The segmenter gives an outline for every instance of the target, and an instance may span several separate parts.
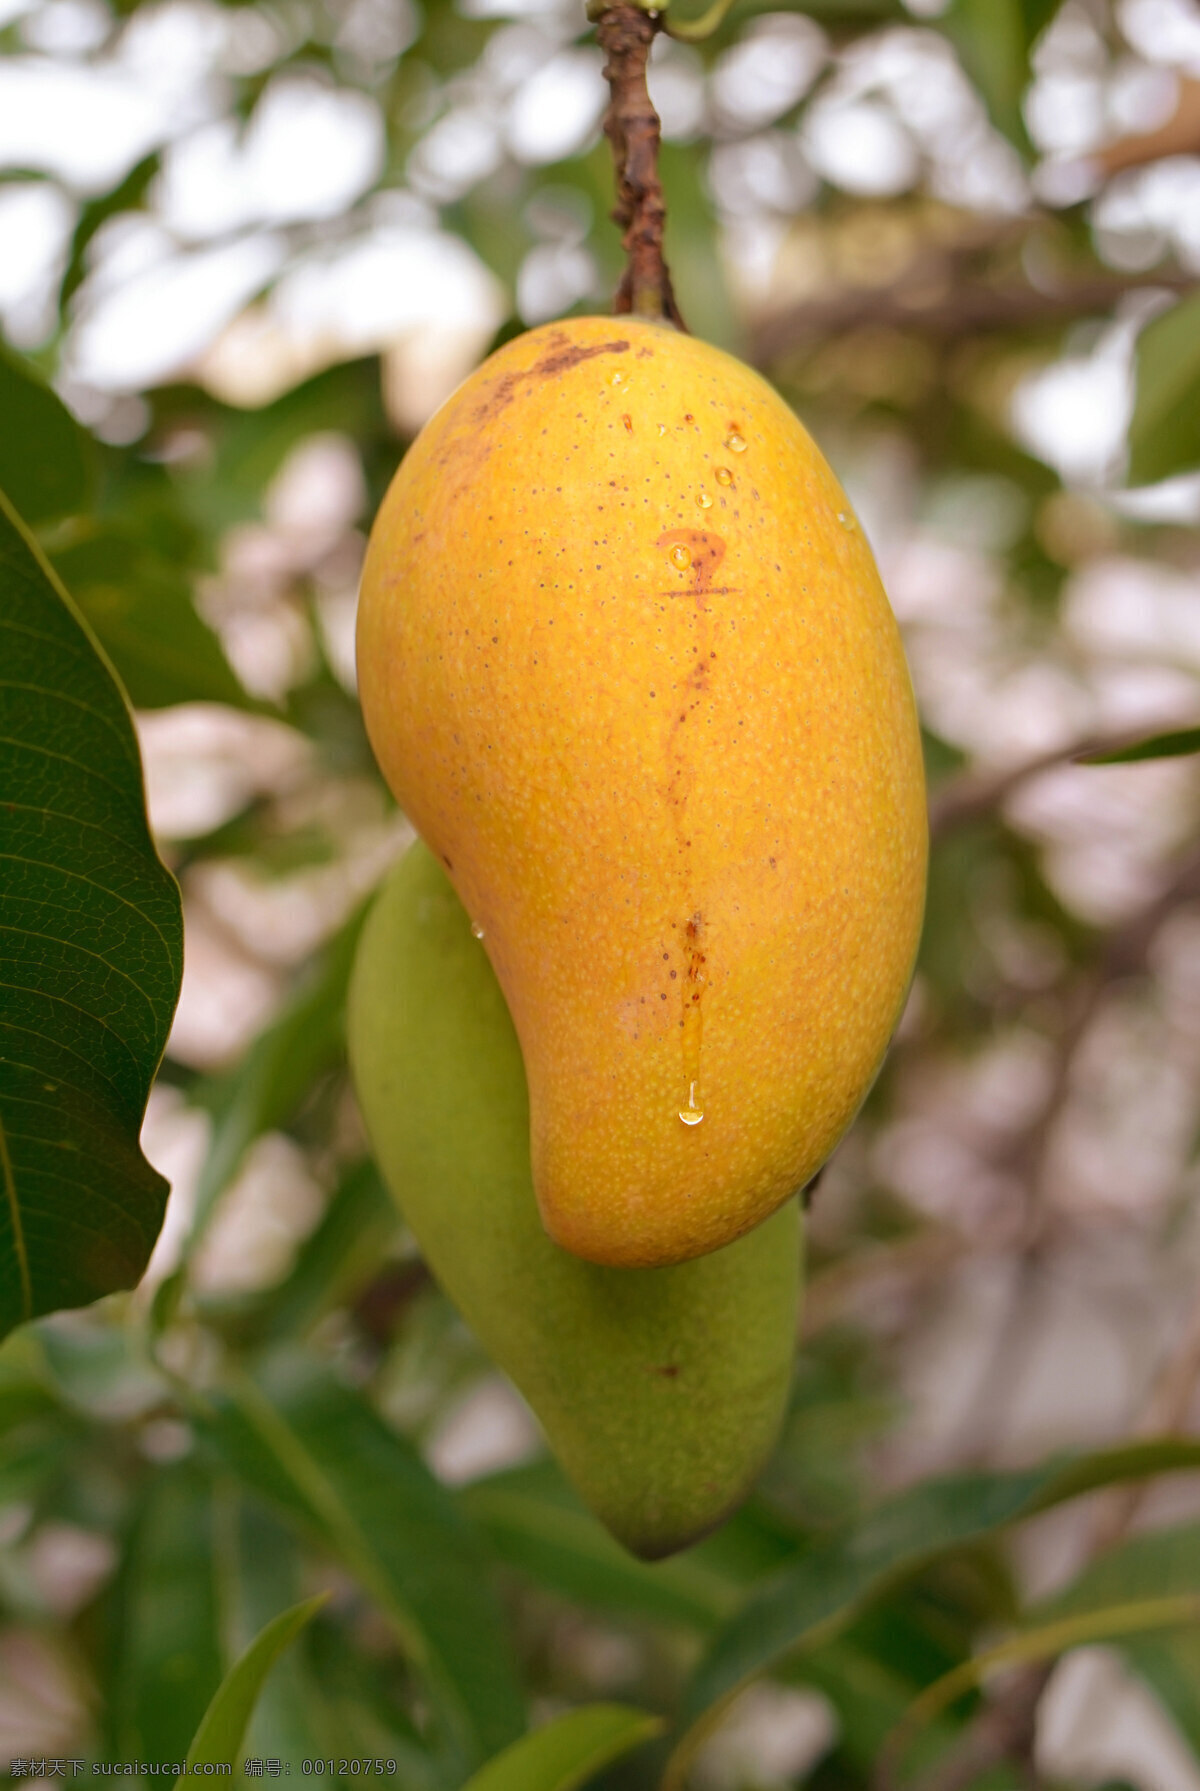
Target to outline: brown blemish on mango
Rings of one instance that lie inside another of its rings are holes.
[[[551,339],[550,351],[530,368],[505,373],[490,384],[474,411],[474,420],[481,424],[492,420],[512,403],[520,386],[525,382],[558,377],[583,363],[599,356],[626,353],[630,348],[630,342],[624,338],[591,345],[571,343],[564,333],[558,331]]]

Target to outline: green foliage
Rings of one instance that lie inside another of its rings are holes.
[[[193,700],[243,704],[247,699],[213,632],[202,620],[193,605],[191,584],[186,574],[128,526],[107,528],[102,524],[53,553],[54,564],[116,670],[131,702],[136,708],[151,709]]]
[[[292,1607],[271,1620],[226,1675],[209,1706],[189,1748],[185,1764],[187,1768],[237,1760],[248,1725],[266,1679],[278,1659],[327,1600],[323,1594]]]
[[[0,1064],[0,1333],[36,1314],[83,1303],[138,1280],[160,1227],[167,1187],[140,1152],[138,1134],[152,1078],[161,1059],[180,984],[182,949],[179,891],[156,855],[147,828],[136,738],[120,691],[66,596],[8,501],[0,493],[0,637],[5,679],[0,689],[0,786],[6,819],[0,886],[7,964]]]
[[[1145,326],[1137,338],[1136,401],[1129,433],[1128,482],[1136,486],[1151,483],[1200,466],[1200,295],[1183,298]]]
[[[349,1565],[389,1620],[408,1658],[421,1673],[433,1705],[438,1748],[456,1773],[473,1766],[519,1734],[523,1725],[522,1701],[504,1650],[500,1621],[486,1583],[483,1552],[473,1534],[410,1447],[384,1425],[375,1413],[316,1363],[289,1352],[264,1366],[259,1378],[239,1377],[217,1403],[208,1429],[214,1443],[241,1482],[268,1497],[309,1528]]]
[[[463,1791],[577,1791],[603,1767],[653,1737],[662,1728],[658,1720],[639,1711],[618,1705],[596,1705],[565,1714],[530,1736],[512,1745],[472,1777]]]

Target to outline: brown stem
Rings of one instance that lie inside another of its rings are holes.
[[[635,5],[622,3],[607,9],[599,18],[596,36],[607,57],[604,73],[612,93],[604,125],[614,155],[617,195],[613,219],[622,229],[627,265],[614,301],[614,312],[670,321],[684,330],[662,250],[666,211],[658,169],[660,123],[647,91],[646,70],[651,45],[659,22]]]

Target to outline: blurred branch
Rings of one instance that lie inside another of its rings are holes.
[[[848,1256],[816,1274],[806,1288],[802,1317],[802,1338],[807,1339],[876,1303],[898,1288],[909,1294],[915,1286],[938,1281],[965,1255],[977,1249],[977,1240],[961,1232],[931,1227],[891,1243],[876,1245]]]
[[[1131,1431],[1135,1437],[1149,1437],[1178,1434],[1184,1431],[1200,1375],[1200,1290],[1198,1286],[1184,1328],[1174,1351],[1162,1362],[1140,1420]],[[1094,1556],[1112,1547],[1128,1532],[1150,1490],[1146,1483],[1132,1482],[1109,1493],[1098,1505],[1092,1531],[1089,1554]]]
[[[658,168],[660,122],[648,95],[646,72],[649,51],[660,22],[635,4],[623,3],[610,7],[598,19],[597,38],[607,57],[604,73],[612,94],[603,125],[614,155],[617,203],[611,216],[622,230],[627,262],[614,302],[614,312],[670,321],[684,329],[662,249],[666,210]]]
[[[885,328],[947,341],[995,332],[1058,324],[1109,312],[1120,299],[1139,292],[1190,292],[1200,284],[1195,275],[1161,271],[1133,275],[1101,274],[1042,289],[1026,283],[957,277],[943,256],[917,263],[906,275],[886,287],[846,288],[778,312],[764,319],[753,332],[751,359],[758,365],[770,364],[810,340],[847,334],[864,327]]]
[[[1066,747],[1057,747],[1017,765],[994,772],[967,771],[949,780],[933,794],[929,804],[930,839],[936,843],[956,829],[988,816],[1026,783],[1046,771],[1099,755],[1119,752],[1145,738],[1154,729],[1142,727],[1080,738]]]
[[[1123,137],[1085,159],[1106,178],[1125,169],[1168,157],[1200,151],[1200,80],[1180,76],[1176,105],[1170,116],[1154,130]]]

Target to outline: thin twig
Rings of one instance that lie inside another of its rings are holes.
[[[614,303],[615,312],[669,321],[684,330],[663,251],[666,210],[658,168],[660,122],[648,95],[646,72],[649,51],[660,21],[635,5],[621,3],[605,11],[598,20],[597,37],[607,57],[604,73],[612,93],[603,128],[613,148],[618,202],[611,216],[622,229],[627,263]]]
[[[929,820],[931,837],[935,842],[957,828],[989,815],[1027,782],[1049,770],[1081,761],[1091,756],[1115,753],[1146,739],[1156,731],[1152,726],[1132,729],[1128,728],[1105,735],[1083,737],[1064,747],[1057,747],[1015,766],[992,772],[967,771],[947,781],[930,799]]]
[[[1060,325],[1080,318],[1107,314],[1119,300],[1144,292],[1192,292],[1197,286],[1196,276],[1167,269],[1135,276],[1101,275],[1074,279],[1047,290],[1008,279],[954,278],[941,261],[919,265],[912,275],[885,287],[848,287],[776,312],[760,321],[752,337],[751,360],[760,367],[821,338],[842,336],[863,328],[889,329],[947,344],[979,335]]]

